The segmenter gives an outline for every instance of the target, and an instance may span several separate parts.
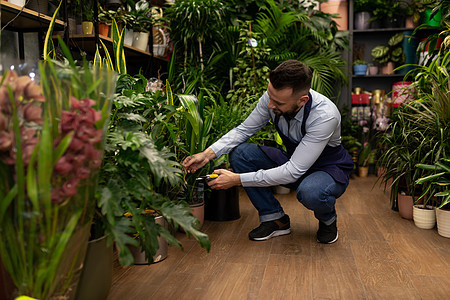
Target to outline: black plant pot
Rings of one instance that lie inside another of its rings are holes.
[[[233,187],[226,190],[213,190],[205,195],[205,219],[213,221],[228,221],[235,220],[240,218],[239,203],[239,191],[237,187]]]

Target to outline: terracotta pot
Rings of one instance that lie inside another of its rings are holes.
[[[382,66],[381,69],[381,73],[385,75],[393,74],[395,65],[394,64],[393,62],[388,62],[388,63]]]
[[[106,37],[109,37],[109,32],[110,26],[106,24],[101,24],[97,25],[99,26],[99,34]]]
[[[438,232],[441,236],[448,238],[450,238],[450,210],[437,208],[436,211],[437,226]]]
[[[338,29],[341,30],[348,30],[348,2],[345,0],[333,0],[335,1],[330,1],[323,3],[320,4],[320,10],[325,13],[334,14],[338,15],[338,17],[333,19],[337,24]]]
[[[417,24],[414,23],[414,17],[412,16],[408,16],[407,18],[406,16],[405,23],[405,28],[413,28],[417,27]]]
[[[91,35],[93,32],[93,22],[87,21],[83,21],[82,24],[82,30],[83,34],[87,35]]]
[[[426,206],[425,209],[423,205],[414,205],[413,208],[413,219],[415,224],[418,228],[425,229],[433,229],[436,223],[436,214],[435,209],[431,206]]]
[[[368,175],[369,167],[360,167],[362,166],[358,167],[358,171],[359,177],[364,178],[366,178]]]
[[[403,195],[399,193],[398,196],[398,207],[400,216],[405,219],[412,220],[413,218],[413,205],[414,205],[412,196],[408,195]]]
[[[192,214],[199,220],[201,225],[205,224],[204,223],[204,202],[201,203],[193,204],[190,205],[191,211]]]
[[[378,66],[369,66],[369,75],[377,75],[379,70]]]

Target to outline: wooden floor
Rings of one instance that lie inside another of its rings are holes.
[[[376,179],[373,175],[366,178],[353,178],[344,196],[337,200],[339,240],[333,245],[317,244],[315,236],[319,224],[312,213],[297,202],[294,193],[277,196],[290,218],[292,234],[260,242],[248,240],[248,232],[259,224],[257,214],[244,192],[240,196],[241,219],[228,222],[217,222],[205,221],[203,229],[210,237],[212,244],[210,254],[179,232],[177,236],[184,246],[184,251],[170,246],[168,259],[150,266],[136,266],[115,270],[113,283],[108,300],[127,299],[269,299],[450,299],[450,239],[439,236],[436,229],[426,230],[417,228],[412,221],[406,220],[390,209],[388,194],[377,185],[373,187]]]

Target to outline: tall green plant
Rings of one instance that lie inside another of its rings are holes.
[[[66,297],[75,283],[73,279],[82,263],[94,207],[93,199],[103,152],[102,136],[109,116],[110,98],[114,88],[114,74],[104,69],[90,68],[86,62],[81,66],[76,66],[66,46],[59,40],[68,62],[62,63],[48,59],[39,64],[40,76],[40,86],[26,76],[19,77],[12,71],[2,76],[0,107],[2,122],[1,135],[14,138],[14,145],[3,139],[0,154],[0,171],[2,179],[0,183],[0,255],[20,294],[45,299],[52,297]]]
[[[166,15],[171,31],[172,36],[178,43],[177,48],[183,55],[184,67],[188,66],[186,61],[190,60],[202,70],[204,69],[204,56],[208,57],[210,53],[205,53],[204,48],[205,42],[219,37],[218,33],[224,25],[224,17],[227,7],[223,5],[220,1],[210,0],[180,0],[171,5],[166,11]]]
[[[381,181],[385,183],[385,188],[389,183],[391,186],[391,199],[395,201],[401,178],[406,181],[407,191],[413,195],[417,187],[413,184],[416,180],[424,175],[424,171],[415,167],[418,163],[431,165],[442,158],[447,158],[450,151],[450,77],[448,71],[450,64],[450,52],[435,57],[429,66],[419,66],[408,74],[417,74],[414,78],[413,87],[417,94],[417,99],[400,107],[394,115],[394,122],[390,125],[388,133],[383,136],[382,141],[384,148],[378,163],[387,170]]]
[[[445,206],[450,203],[450,159],[446,158],[442,158],[433,165],[420,164],[416,165],[417,167],[428,171],[434,173],[416,180],[416,184],[423,184],[427,185],[419,199],[424,198],[427,200],[426,196],[442,197],[442,201],[438,204],[438,208],[441,208]]]
[[[197,220],[191,214],[186,202],[175,200],[172,196],[176,195],[182,183],[182,173],[175,155],[179,148],[178,139],[179,133],[174,124],[178,124],[182,118],[182,113],[176,110],[173,104],[172,93],[168,92],[164,98],[161,92],[153,93],[145,91],[146,81],[143,76],[121,75],[117,85],[119,94],[115,100],[110,129],[107,142],[105,163],[103,167],[99,204],[102,214],[100,219],[104,224],[106,232],[110,235],[110,240],[114,240],[120,251],[119,261],[124,265],[129,265],[134,262],[127,244],[138,245],[136,241],[132,239],[130,235],[137,233],[139,237],[139,244],[143,249],[147,258],[151,259],[158,248],[157,237],[162,235],[170,244],[182,247],[179,241],[167,230],[154,222],[154,217],[145,213],[150,209],[165,217],[172,226],[176,227],[181,226],[188,234],[193,235],[202,246],[209,250],[210,242],[207,235],[198,230],[195,225]],[[125,212],[133,216],[126,217]]]
[[[296,59],[301,61],[310,67],[313,71],[312,88],[322,93],[330,98],[336,98],[336,86],[343,83],[347,80],[343,70],[345,63],[341,56],[342,47],[345,47],[348,42],[346,38],[337,33],[336,24],[333,29],[331,18],[322,15],[319,17],[310,17],[305,13],[300,11],[296,12],[284,12],[277,6],[273,0],[270,0],[264,11],[258,14],[255,31],[260,33],[262,37],[262,43],[272,51],[267,62],[271,69],[283,61],[289,59]]]

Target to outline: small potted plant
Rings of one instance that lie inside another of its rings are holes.
[[[133,32],[134,30],[133,37],[133,41],[132,46],[141,50],[145,52],[148,45],[149,36],[152,23],[152,19],[150,13],[150,8],[149,4],[145,1],[141,1],[137,2],[135,9],[130,12],[134,15]]]
[[[113,10],[106,10],[100,6],[99,9],[98,19],[99,21],[99,34],[104,36],[109,37],[109,33],[111,25],[112,19],[115,19],[117,15],[117,12]]]
[[[438,204],[438,207],[435,212],[433,209],[423,210],[427,215],[431,215],[428,219],[422,218],[428,222],[423,222],[418,225],[414,219],[416,226],[421,228],[430,229],[434,227],[433,216],[434,211],[437,215],[438,223],[438,233],[445,237],[450,238],[450,212],[449,208],[450,198],[450,159],[446,158],[441,158],[440,160],[436,161],[434,165],[421,164],[417,164],[416,167],[426,170],[430,173],[425,176],[416,180],[416,184],[427,184],[428,186],[422,196],[427,193],[441,200]],[[422,208],[426,208],[425,203]],[[420,211],[416,207],[415,210]]]
[[[93,32],[93,28],[94,14],[92,4],[90,1],[82,1],[82,7],[83,5],[82,12],[82,33],[86,35],[91,35]]]
[[[365,30],[370,28],[371,11],[373,10],[373,2],[375,1],[369,0],[355,0],[354,3],[354,25],[355,29],[360,30]]]
[[[358,170],[359,176],[363,178],[368,176],[369,164],[369,158],[372,151],[372,149],[370,143],[368,143],[363,146],[363,148],[359,154],[358,161]]]
[[[404,37],[403,33],[398,33],[390,37],[388,41],[388,45],[378,45],[372,49],[371,53],[373,60],[381,65],[381,74],[392,74],[395,66],[395,64],[403,64],[406,58],[403,49],[401,45]]]
[[[384,28],[396,28],[404,26],[404,21],[408,11],[408,7],[403,0],[378,0],[374,2],[374,7],[372,11],[373,16],[371,19],[372,22],[380,22]]]
[[[379,69],[377,65],[373,63],[369,63],[368,65],[369,75],[377,75],[379,71]]]
[[[353,64],[353,67],[354,75],[366,75],[368,67],[368,65],[366,61],[362,60],[355,60]]]

